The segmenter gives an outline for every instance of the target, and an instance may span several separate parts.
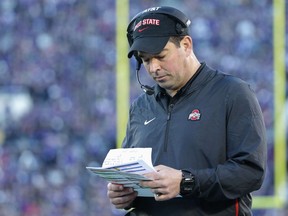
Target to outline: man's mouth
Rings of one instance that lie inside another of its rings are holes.
[[[161,76],[154,77],[154,80],[158,82],[162,82],[165,81],[165,80],[167,76],[165,75]]]

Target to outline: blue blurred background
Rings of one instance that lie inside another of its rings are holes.
[[[125,214],[110,205],[106,195],[106,182],[90,173],[85,168],[88,164],[100,167],[109,149],[116,147],[116,68],[116,0],[0,0],[0,216],[7,216],[116,216]],[[130,4],[130,18],[147,7],[163,5],[174,6],[186,13],[192,20],[190,32],[193,38],[194,50],[199,59],[212,67],[237,76],[249,82],[255,90],[264,114],[268,143],[268,169],[263,186],[254,196],[270,196],[274,194],[274,131],[273,124],[274,102],[273,31],[273,2],[268,0],[221,0],[217,1],[201,0],[132,0]],[[255,215],[283,216],[288,214],[286,203],[282,208],[253,209]],[[134,68],[135,62],[131,59],[130,96],[131,101],[142,92],[135,79]],[[143,82],[150,82],[142,69]],[[286,73],[288,60],[286,56]]]

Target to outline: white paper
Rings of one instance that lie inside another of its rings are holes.
[[[138,196],[154,196],[149,188],[142,188],[139,183],[141,181],[148,181],[151,180],[142,175],[143,174],[151,172],[156,172],[153,166],[151,160],[152,148],[131,148],[127,149],[111,149],[108,153],[101,167],[85,167],[94,173],[110,182],[122,184],[126,187],[131,187],[138,192]]]
[[[121,148],[117,149],[111,149],[106,156],[106,157],[102,165],[103,168],[111,167],[124,164],[132,163],[141,160],[145,162],[148,166],[154,170],[151,159],[152,149],[153,148],[128,148],[126,149]]]

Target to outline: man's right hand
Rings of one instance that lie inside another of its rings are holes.
[[[132,189],[134,188],[126,188],[122,185],[110,183],[109,182],[107,186],[108,192],[107,190],[107,195],[110,200],[111,203],[118,209],[122,209],[130,207],[132,203],[137,196],[137,192]]]

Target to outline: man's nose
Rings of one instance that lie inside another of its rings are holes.
[[[149,68],[150,73],[156,73],[160,68],[160,63],[158,59],[154,58],[153,57],[150,61]]]

